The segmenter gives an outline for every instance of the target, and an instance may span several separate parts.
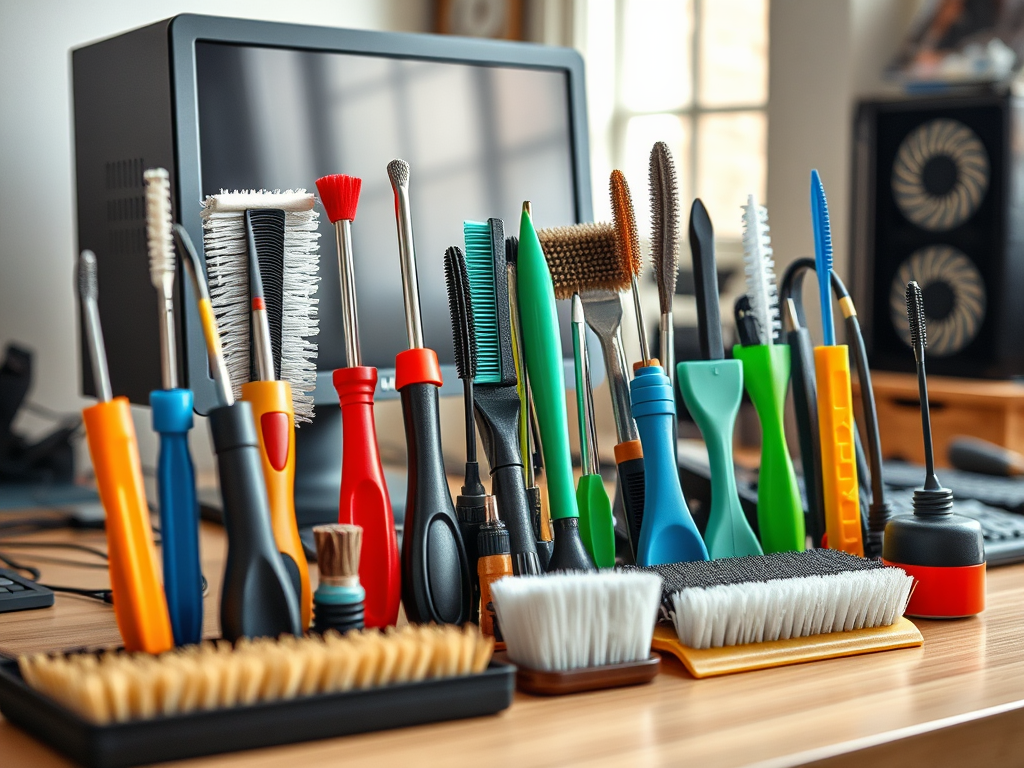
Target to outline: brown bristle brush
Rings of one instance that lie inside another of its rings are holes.
[[[348,524],[327,524],[313,527],[313,531],[316,543],[319,572],[319,584],[313,598],[313,630],[322,634],[331,629],[344,633],[352,629],[362,629],[364,625],[364,607],[365,591],[358,579],[363,532],[362,526]]]
[[[620,237],[615,225],[610,223],[586,223],[540,230],[538,234],[551,272],[556,298],[567,299],[578,292],[583,302],[586,323],[599,339],[608,378],[617,437],[614,453],[631,551],[635,554],[638,541],[644,502],[644,465],[643,454],[630,403],[629,373],[621,337],[622,306],[620,293],[630,288],[640,267],[639,250]]]
[[[679,197],[675,166],[667,144],[659,141],[652,148],[650,156],[649,177],[652,216],[651,259],[658,286],[660,310],[660,338],[659,353],[667,376],[674,381],[675,371],[673,300],[677,281],[679,248],[678,239],[679,217]]]
[[[624,174],[618,170],[613,170],[610,177],[610,193],[617,249],[623,261],[623,267],[629,271],[642,359],[644,368],[656,363],[651,360],[644,321],[637,280],[642,270],[642,255],[632,199]]]

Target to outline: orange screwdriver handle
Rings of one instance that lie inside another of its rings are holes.
[[[339,522],[363,526],[363,539],[359,570],[360,581],[366,592],[364,605],[366,626],[379,628],[396,624],[401,597],[400,561],[392,508],[379,454],[373,408],[373,396],[377,380],[377,371],[373,367],[356,366],[334,370],[333,383],[339,397],[343,427],[343,454],[339,512]]]
[[[242,399],[250,403],[259,443],[262,467],[268,496],[272,529],[276,543],[298,600],[303,631],[309,627],[312,619],[312,596],[307,562],[299,535],[294,504],[295,450],[295,428],[291,389],[288,381],[252,381],[241,386]]]
[[[98,403],[82,410],[89,450],[106,519],[105,523],[108,546],[108,563],[116,621],[126,650],[132,652],[162,653],[175,647],[165,595],[160,580],[135,431],[128,400],[122,396],[109,401]]]
[[[814,349],[826,528],[829,548],[843,551],[863,557],[864,553],[862,536],[858,478],[856,465],[854,427],[848,349],[846,345],[819,346]]]

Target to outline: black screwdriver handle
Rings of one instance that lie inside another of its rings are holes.
[[[222,590],[220,615],[222,635],[232,643],[242,637],[276,637],[283,633],[301,635],[302,631],[298,599],[279,551],[271,528],[269,504],[251,406],[247,401],[237,401],[232,405],[215,408],[209,412],[211,435],[217,459],[222,498],[224,524],[228,542],[228,551]]]
[[[807,499],[806,530],[815,546],[820,546],[825,531],[824,492],[821,463],[821,451],[813,345],[809,332],[804,326],[788,331],[787,338],[791,351],[791,380],[800,450],[801,462]]]
[[[451,497],[443,461],[438,404],[438,386],[429,382],[407,384],[400,388],[408,453],[408,485],[402,549],[402,597],[408,619],[415,623],[435,623],[463,624],[470,618],[472,587],[467,557]]]
[[[635,559],[642,523],[645,498],[645,482],[644,461],[642,457],[626,459],[617,465],[619,481],[619,489],[626,521],[626,528],[632,553]]]

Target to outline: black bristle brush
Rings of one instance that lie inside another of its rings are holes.
[[[474,379],[476,374],[477,350],[472,303],[464,254],[459,247],[450,247],[445,251],[444,266],[452,328],[456,368],[458,376],[463,381],[467,456],[464,485],[456,501],[456,512],[469,564],[474,594],[470,620],[476,623],[478,619],[479,595],[479,581],[476,575],[477,550],[476,543],[479,530],[486,520],[486,491],[480,479],[474,411],[475,402]]]

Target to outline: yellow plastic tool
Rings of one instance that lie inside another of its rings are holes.
[[[682,645],[671,626],[660,625],[655,628],[652,644],[652,650],[670,653],[677,657],[695,678],[702,678],[854,655],[923,645],[923,637],[917,627],[905,617],[901,617],[894,625],[883,627],[877,627],[781,640],[698,650]]]
[[[286,381],[253,381],[241,385],[242,398],[252,406],[270,507],[271,525],[277,545],[299,599],[302,627],[309,628],[312,617],[312,598],[308,568],[297,526],[294,503],[295,449],[294,414],[290,384]]]
[[[173,649],[174,642],[166,599],[159,577],[159,570],[146,498],[136,435],[128,401],[123,396],[82,409],[88,444],[102,505],[105,511],[109,570],[116,620],[126,651],[156,654]]]
[[[846,345],[817,346],[814,351],[817,390],[827,542],[828,547],[863,557],[864,553],[862,536],[858,479],[855,454],[855,440],[848,349]]]

